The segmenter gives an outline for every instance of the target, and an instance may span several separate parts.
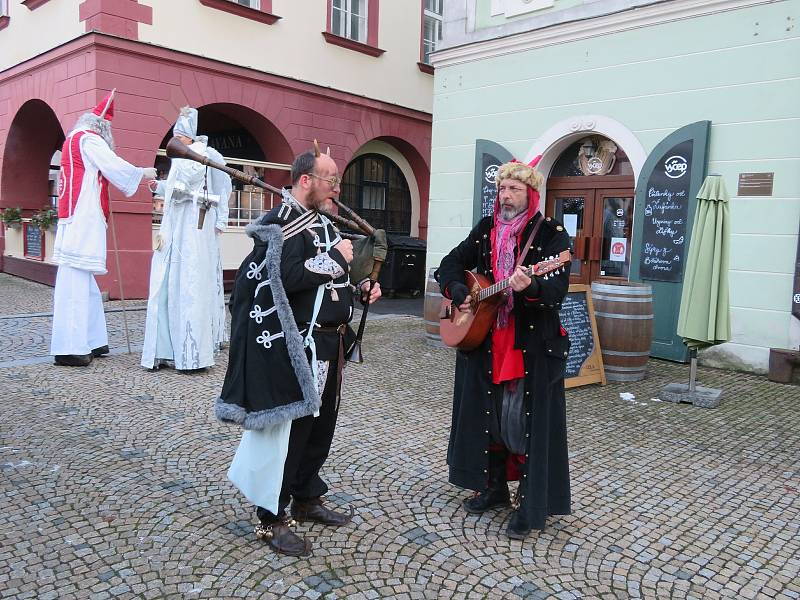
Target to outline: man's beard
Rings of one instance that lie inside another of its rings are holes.
[[[316,210],[330,211],[332,207],[332,203],[329,199],[328,194],[323,191],[319,185],[315,182],[307,201],[311,209]]]
[[[111,123],[105,119],[98,116],[92,113],[84,113],[77,121],[72,131],[83,130],[89,130],[99,134],[112,150],[116,149],[111,129]]]
[[[521,213],[527,210],[527,206],[518,208],[512,207],[501,207],[500,215],[503,220],[510,221]]]

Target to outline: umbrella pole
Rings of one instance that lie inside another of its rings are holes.
[[[696,388],[697,362],[697,349],[693,347],[690,351],[690,376],[688,392],[694,392]]]

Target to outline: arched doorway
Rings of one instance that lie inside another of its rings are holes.
[[[44,101],[36,99],[24,103],[15,116],[10,126],[6,143],[3,164],[1,198],[0,208],[20,206],[26,216],[30,216],[32,212],[51,207],[53,197],[57,195],[55,188],[56,177],[53,172],[57,172],[58,164],[52,162],[60,159],[60,150],[65,137],[58,119],[53,111]]]
[[[393,160],[381,154],[371,153],[358,156],[349,164],[344,172],[340,199],[346,205],[354,210],[376,228],[385,229],[387,233],[409,236],[411,232],[412,201],[408,183],[401,169]]]
[[[271,123],[253,110],[239,105],[224,103],[217,103],[198,107],[198,134],[208,136],[208,144],[223,155],[227,165],[279,187],[290,184],[290,165],[292,161],[292,150],[282,133]],[[280,201],[274,194],[233,179],[233,192],[229,202],[229,225],[233,227],[244,227]],[[160,177],[166,178],[170,162],[164,150],[173,133],[171,125],[162,140],[155,164]],[[163,199],[154,198],[154,222],[159,222]]]
[[[547,181],[545,214],[561,221],[569,233],[574,254],[570,279],[571,283],[589,284],[598,279],[627,280],[629,276],[635,180],[633,168],[627,155],[615,142],[601,135],[588,135],[568,145],[555,160]]]

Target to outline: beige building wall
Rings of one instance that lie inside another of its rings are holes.
[[[378,47],[386,51],[380,57],[374,57],[327,43],[321,33],[326,30],[327,6],[326,0],[273,0],[273,13],[282,18],[274,24],[269,25],[202,5],[196,0],[140,0],[153,9],[153,25],[138,24],[139,41],[358,95],[426,112],[432,112],[433,77],[419,70],[421,34],[421,6],[419,0],[384,0],[380,2]],[[61,0],[49,2],[32,11],[15,0],[9,0],[10,20],[8,27],[0,31],[0,71],[32,58],[84,34],[86,23],[79,20],[79,0]]]
[[[195,0],[148,0],[153,9],[153,25],[139,25],[139,37],[141,41],[307,82],[427,112],[432,112],[433,77],[419,70],[421,34],[421,6],[419,0],[393,0],[380,2],[378,46],[386,52],[377,58],[327,43],[321,33],[326,30],[327,5],[325,0],[273,0],[272,12],[282,18],[276,24],[268,25],[201,5]]]
[[[80,36],[85,32],[85,23],[79,21],[79,2],[75,0],[63,0],[48,2],[32,12],[17,0],[8,0],[10,20],[8,26],[0,32],[0,72],[26,60],[33,58],[53,48]]]

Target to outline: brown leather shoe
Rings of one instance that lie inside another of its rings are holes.
[[[292,556],[310,556],[312,547],[310,542],[300,537],[291,530],[296,524],[295,520],[284,518],[274,523],[270,524],[259,523],[254,530],[257,539],[266,541],[273,550],[277,553]]]
[[[353,515],[352,507],[349,514],[339,513],[324,507],[321,498],[317,498],[303,501],[293,500],[291,507],[291,515],[298,521],[313,521],[332,526],[341,526],[350,522]]]

